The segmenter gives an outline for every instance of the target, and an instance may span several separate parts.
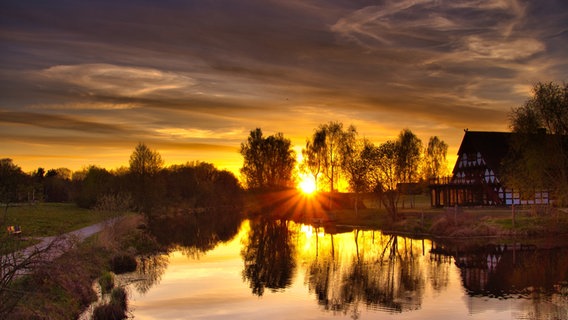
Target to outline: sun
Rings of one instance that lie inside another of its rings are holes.
[[[313,179],[309,177],[304,177],[300,182],[298,185],[299,189],[305,194],[311,194],[315,192],[316,191],[316,187],[315,183]]]

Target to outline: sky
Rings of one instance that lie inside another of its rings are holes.
[[[448,159],[454,159],[465,129],[476,131],[507,131],[510,109],[523,105],[536,82],[563,82],[568,80],[568,2],[564,0],[435,0],[395,1],[337,0],[241,0],[237,1],[125,0],[118,1],[34,0],[4,0],[0,2],[0,158],[10,158],[25,171],[65,167],[77,171],[91,164],[111,169],[128,165],[130,155],[140,141],[160,153],[168,165],[202,160],[236,173],[242,164],[239,146],[255,128],[261,128],[266,136],[282,131],[298,152],[319,125],[333,121],[355,126],[360,136],[379,144],[396,137],[402,129],[410,129],[426,144],[430,136],[437,136],[449,145]]]

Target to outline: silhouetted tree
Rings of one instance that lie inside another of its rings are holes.
[[[114,176],[108,171],[106,169],[95,166],[91,166],[84,172],[83,179],[75,181],[76,187],[75,189],[77,193],[75,197],[75,201],[79,207],[88,208],[92,208],[101,197],[110,194],[117,194],[118,190],[114,186]]]
[[[51,169],[46,172],[44,179],[44,184],[45,200],[48,202],[67,202],[71,200],[72,184],[71,179],[72,173],[70,169],[66,168],[60,168],[56,169]]]
[[[21,169],[20,167],[13,163],[12,159],[6,158],[0,160],[0,202],[4,207],[4,214],[1,226],[4,225],[10,204],[24,200],[26,196],[26,191],[29,184],[28,177]]]
[[[164,161],[159,153],[150,149],[143,143],[139,143],[130,157],[130,176],[133,184],[131,185],[134,199],[140,208],[145,214],[150,215],[153,207],[156,205],[162,192],[162,188],[161,181],[158,180],[158,173],[162,168]]]
[[[413,133],[408,129],[403,129],[399,135],[398,140],[398,149],[396,158],[397,160],[397,171],[399,176],[400,186],[400,191],[403,195],[402,207],[404,208],[404,201],[405,197],[409,192],[411,183],[417,182],[419,175],[418,176],[420,161],[421,163],[422,144],[421,140]],[[413,201],[411,201],[411,206],[413,205]]]
[[[310,141],[309,138],[306,142],[306,147],[302,151],[302,156],[303,158],[302,163],[300,166],[300,170],[304,172],[312,175],[316,189],[318,189],[318,176],[322,173],[324,164],[325,148],[325,131],[316,131]]]
[[[526,194],[532,194],[537,189],[550,190],[559,203],[568,203],[568,84],[561,85],[553,83],[537,83],[533,88],[533,96],[526,101],[523,106],[513,109],[510,114],[510,126],[514,133],[511,149],[511,154],[505,164],[505,176],[508,185]]]
[[[397,189],[397,185],[401,182],[399,173],[398,164],[399,164],[398,153],[400,149],[397,142],[393,141],[388,141],[377,147],[375,147],[369,150],[371,154],[373,169],[371,173],[372,184],[374,192],[378,194],[381,201],[391,216],[394,221],[397,217],[397,207],[399,196],[399,192]]]
[[[246,142],[241,144],[240,152],[244,159],[243,167],[240,169],[248,189],[267,190],[284,188],[292,186],[292,175],[295,164],[295,154],[291,147],[291,141],[285,138],[281,132],[264,138],[261,128],[257,128],[251,132]]]
[[[372,164],[373,160],[373,149],[374,147],[371,142],[365,139],[359,139],[354,143],[350,143],[345,145],[343,153],[343,163],[342,168],[349,184],[349,188],[355,193],[355,202],[354,207],[356,216],[358,213],[359,194],[367,191],[370,189],[372,181],[370,174],[373,168]]]
[[[322,172],[324,176],[329,184],[330,192],[336,191],[336,184],[338,180],[339,182],[345,148],[346,144],[354,143],[357,132],[354,126],[351,126],[345,130],[343,128],[343,124],[339,122],[328,122],[330,123],[320,125],[314,134],[313,139],[313,145],[318,147],[317,155],[322,157],[323,168]]]

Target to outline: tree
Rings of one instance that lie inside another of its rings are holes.
[[[347,179],[350,188],[355,194],[355,202],[354,206],[356,216],[358,213],[359,194],[368,191],[370,188],[371,180],[369,176],[372,169],[373,153],[373,147],[372,143],[366,139],[359,139],[353,144],[346,144],[343,153],[343,162],[342,169]]]
[[[419,167],[421,161],[422,143],[418,137],[408,129],[404,129],[399,135],[398,139],[397,166],[397,171],[399,176],[401,192],[403,195],[402,207],[404,208],[404,196],[410,192],[410,184],[416,182],[418,177]],[[411,206],[413,206],[413,198],[411,201]]]
[[[145,214],[150,215],[153,207],[157,202],[162,190],[160,181],[158,181],[158,174],[162,168],[164,161],[159,153],[150,149],[143,143],[139,143],[130,157],[130,175],[132,178],[132,189],[135,200]]]
[[[398,142],[389,140],[378,147],[374,147],[369,150],[370,154],[369,156],[372,160],[372,181],[374,191],[379,194],[382,203],[390,214],[392,219],[396,221],[397,215],[397,207],[399,195],[397,188],[397,185],[401,182],[398,166],[400,162],[398,156],[400,149]]]
[[[404,129],[399,135],[397,144],[399,149],[397,153],[397,169],[401,182],[408,183],[415,182],[418,175],[418,172],[422,147],[422,142],[417,136],[408,129]]]
[[[27,196],[26,189],[28,186],[28,176],[22,171],[20,167],[13,163],[12,159],[6,158],[0,160],[0,203],[4,205],[4,215],[1,226],[5,223],[8,209],[11,203],[22,201]]]
[[[139,143],[130,157],[130,172],[137,175],[144,176],[152,176],[158,173],[161,169],[164,163],[159,153],[150,149],[143,143]]]
[[[51,169],[46,172],[44,179],[44,190],[45,200],[49,202],[66,202],[70,200],[72,187],[71,182],[72,173],[70,169],[66,168],[60,168],[56,169]]]
[[[244,158],[244,162],[241,171],[246,184],[249,189],[266,190],[273,190],[291,186],[292,180],[292,175],[295,164],[295,154],[291,147],[291,141],[285,138],[281,132],[264,138],[261,128],[258,128],[251,131],[247,141],[241,144],[240,152]]]
[[[533,88],[533,95],[522,106],[512,109],[510,116],[510,127],[515,134],[511,142],[510,154],[505,165],[505,178],[508,185],[526,194],[531,194],[535,189],[550,190],[554,198],[561,204],[568,204],[568,84],[559,85],[552,83],[537,83]]]
[[[441,140],[436,136],[432,136],[429,140],[428,145],[425,151],[424,160],[424,166],[425,176],[427,179],[431,178],[435,178],[443,176],[446,172],[447,166],[447,162],[446,158],[447,154],[448,146],[443,140]]]
[[[80,180],[75,181],[77,193],[75,197],[75,201],[79,207],[88,208],[93,208],[102,197],[112,194],[116,196],[118,192],[113,184],[115,179],[113,175],[105,169],[94,166],[90,166],[85,171],[84,177]]]
[[[319,133],[316,132],[316,136],[323,137],[324,139],[322,144],[325,151],[323,161],[323,172],[329,183],[330,188],[330,192],[336,191],[336,183],[340,178],[340,172],[343,161],[343,153],[346,144],[353,142],[357,133],[355,127],[351,126],[346,130],[343,129],[343,124],[339,122],[330,122],[327,124],[322,124],[318,129]]]
[[[325,149],[324,142],[325,144],[325,132],[321,131],[316,131],[312,139],[306,141],[306,147],[302,151],[303,160],[300,166],[300,170],[304,172],[312,175],[314,179],[314,184],[317,191],[318,185],[318,177],[322,172],[324,163]]]

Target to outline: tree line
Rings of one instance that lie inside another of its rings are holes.
[[[178,206],[193,208],[201,208],[240,205],[242,189],[237,177],[229,171],[217,169],[213,164],[204,162],[189,162],[185,164],[166,167],[160,154],[143,143],[138,143],[130,157],[129,166],[110,171],[97,166],[90,166],[76,172],[64,168],[47,170],[40,168],[30,173],[24,173],[20,167],[8,158],[0,159],[0,203],[4,205],[6,213],[10,204],[21,202],[33,202],[37,201],[56,202],[75,202],[79,207],[113,211],[134,210],[149,214],[153,213],[159,208]]]
[[[356,128],[352,125],[346,128],[341,122],[329,122],[318,126],[302,150],[302,160],[298,167],[300,173],[310,176],[318,189],[333,192],[338,191],[338,183],[343,180],[348,183],[349,190],[355,193],[356,197],[362,192],[375,192],[387,210],[396,218],[399,197],[401,193],[408,192],[405,187],[446,173],[446,158],[448,145],[436,136],[430,137],[427,147],[423,147],[422,141],[409,129],[402,130],[396,140],[390,140],[377,146],[366,138],[359,138]],[[294,178],[298,172],[294,172],[296,165],[295,154],[291,146],[290,140],[285,138],[282,133],[264,137],[261,128],[251,131],[246,142],[242,142],[240,151],[244,158],[244,162],[241,173],[248,189],[266,191],[287,188],[295,185]]]
[[[447,174],[447,144],[436,136],[430,137],[426,146],[410,129],[403,129],[396,139],[377,145],[365,138],[359,138],[355,126],[344,127],[343,123],[333,121],[318,126],[307,140],[302,152],[302,160],[299,166],[300,173],[310,175],[318,189],[336,192],[339,180],[347,181],[349,190],[355,193],[355,205],[361,192],[374,192],[395,220],[400,194],[410,193],[416,183]],[[512,109],[509,115],[510,127],[513,132],[509,155],[503,162],[504,179],[507,185],[528,194],[536,189],[551,191],[558,203],[568,203],[568,86],[554,83],[537,83],[533,89],[533,95],[522,106]],[[248,188],[254,190],[272,190],[286,188],[294,185],[295,155],[290,142],[281,132],[264,138],[261,128],[251,131],[247,141],[243,142],[240,149],[244,162],[241,173]]]

